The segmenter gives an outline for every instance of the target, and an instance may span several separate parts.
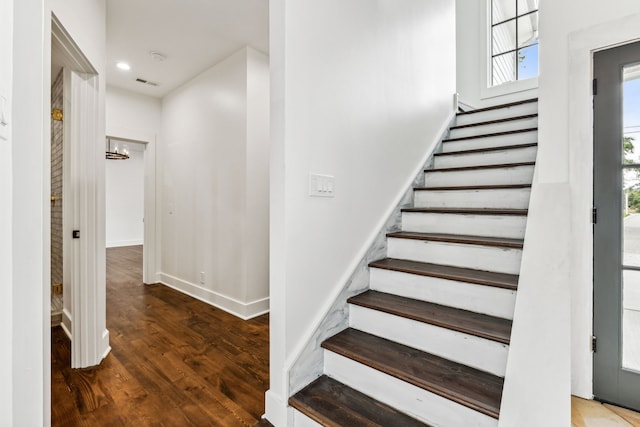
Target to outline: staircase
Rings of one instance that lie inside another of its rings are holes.
[[[414,188],[414,207],[402,210],[402,231],[387,234],[387,258],[370,263],[370,290],[349,299],[349,328],[324,341],[324,375],[290,398],[288,403],[295,409],[294,426],[442,426],[446,427],[497,426],[508,353],[529,199],[537,147],[537,98],[516,103],[459,113],[447,139],[442,142],[442,152],[434,154],[434,168],[425,171],[425,188]]]

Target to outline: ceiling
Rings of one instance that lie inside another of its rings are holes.
[[[163,97],[174,89],[247,45],[268,54],[268,0],[107,0],[107,84],[154,97]],[[130,64],[131,71],[121,71],[115,66],[120,60]],[[167,58],[163,61],[155,61],[149,52],[158,52]],[[157,83],[156,87],[134,81],[138,78]]]

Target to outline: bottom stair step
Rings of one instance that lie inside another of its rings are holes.
[[[423,427],[427,425],[404,414],[337,381],[326,376],[322,376],[289,399],[289,405],[293,407],[315,421],[324,426],[348,426],[352,427],[365,426],[374,426],[387,427],[392,426]]]
[[[403,345],[351,328],[347,329],[322,342],[322,348],[365,365],[391,376],[472,409],[490,417],[498,419],[504,379],[500,377]]]

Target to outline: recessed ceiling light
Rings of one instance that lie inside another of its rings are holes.
[[[120,69],[125,71],[129,71],[131,68],[129,64],[125,62],[119,62],[115,65]]]

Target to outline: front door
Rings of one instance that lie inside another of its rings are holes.
[[[597,399],[640,411],[640,42],[597,52],[594,56],[594,192],[594,332],[597,344],[594,356],[594,394]]]

